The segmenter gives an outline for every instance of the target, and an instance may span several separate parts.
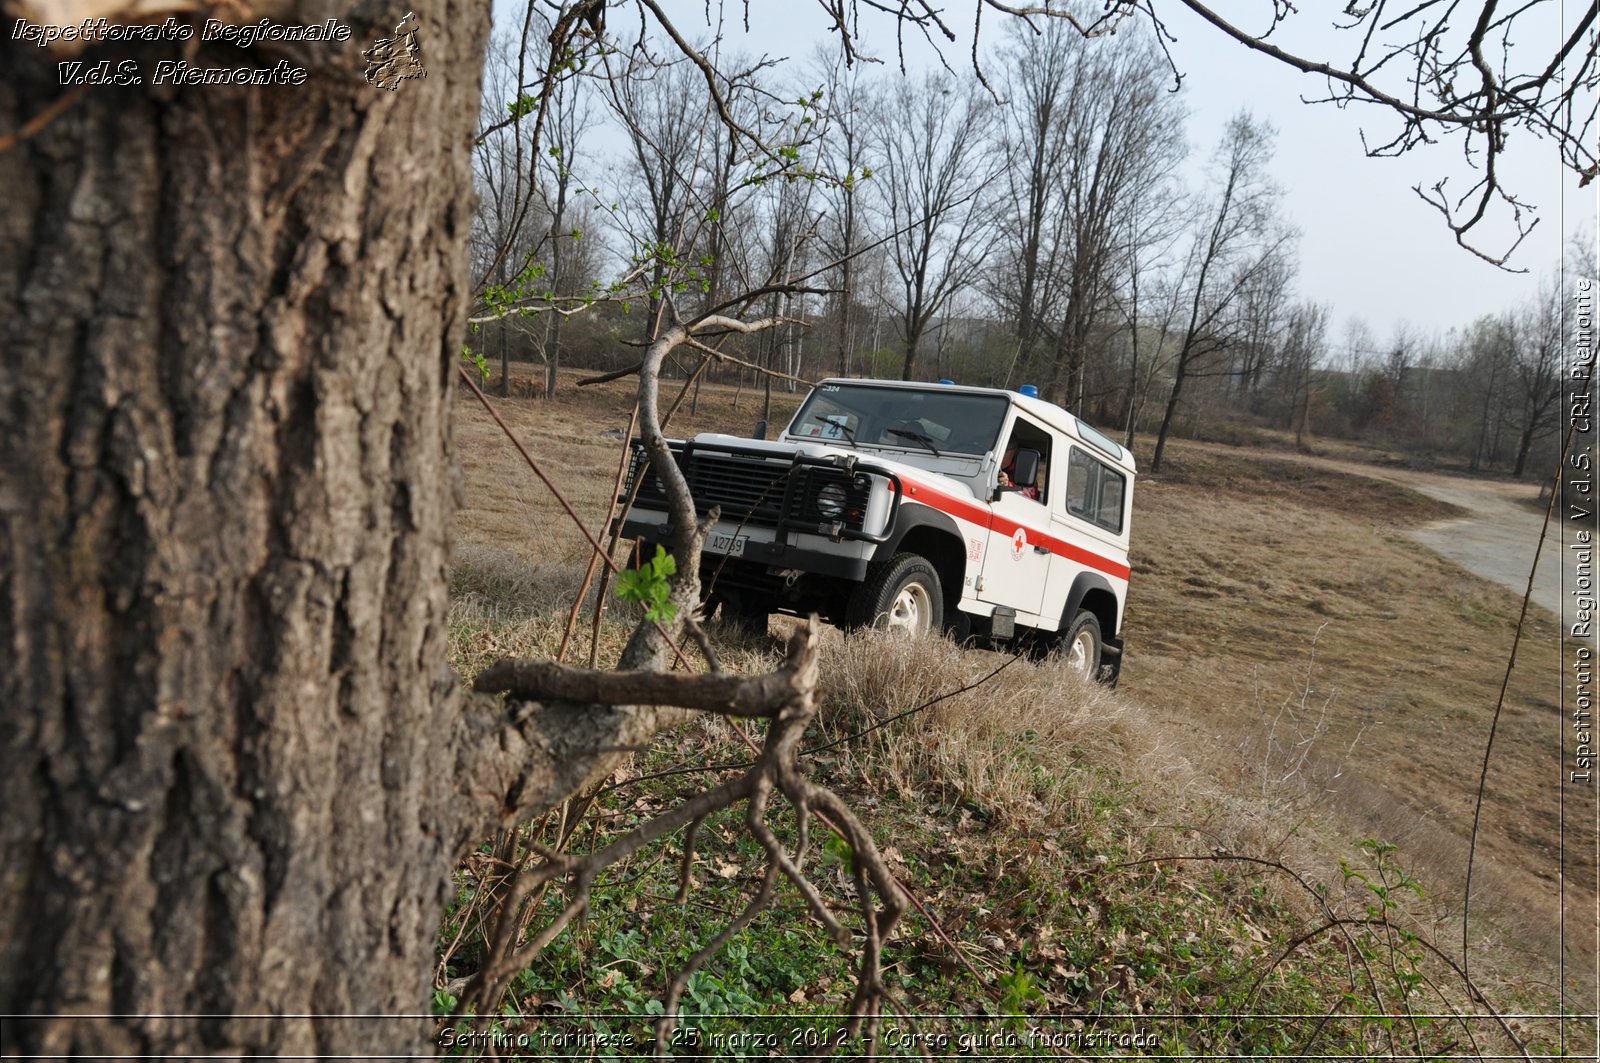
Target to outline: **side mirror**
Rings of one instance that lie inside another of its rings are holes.
[[[1019,487],[1025,487],[1036,486],[1041,458],[1040,452],[1032,449],[1019,449],[1016,453],[1012,478],[1014,484]]]
[[[767,436],[768,426],[768,422],[764,419],[757,422],[754,428],[751,439],[760,440],[765,440]]]

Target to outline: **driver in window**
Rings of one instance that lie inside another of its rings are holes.
[[[999,487],[1013,490],[1022,497],[1037,501],[1039,497],[1039,491],[1037,486],[1032,484],[1020,487],[1016,486],[1013,481],[1017,447],[1009,446],[1004,454],[998,481]]]

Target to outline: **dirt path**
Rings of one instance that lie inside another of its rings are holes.
[[[1544,515],[1527,502],[1538,497],[1538,485],[1485,480],[1313,458],[1302,460],[1347,473],[1389,481],[1467,510],[1468,516],[1434,522],[1405,532],[1408,536],[1481,577],[1508,587],[1520,597],[1526,590]],[[1563,612],[1562,566],[1566,562],[1561,521],[1553,520],[1547,532],[1534,581],[1533,601],[1559,618]],[[1565,532],[1571,542],[1575,527]]]
[[[1459,481],[1440,477],[1441,483],[1415,483],[1414,488],[1434,498],[1461,506],[1478,516],[1436,522],[1407,534],[1483,578],[1503,584],[1519,594],[1525,592],[1544,516],[1518,500],[1537,495],[1537,489],[1490,482]],[[1533,582],[1533,601],[1559,617],[1563,610],[1562,567],[1565,560],[1562,522],[1554,519],[1548,528]]]

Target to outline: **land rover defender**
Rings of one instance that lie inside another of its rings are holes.
[[[1031,393],[942,383],[833,379],[819,383],[775,441],[709,434],[669,444],[702,516],[717,506],[720,512],[706,539],[701,576],[709,603],[742,622],[763,624],[771,612],[812,613],[847,627],[870,625],[1061,650],[1082,674],[1115,683],[1122,662],[1129,537],[1135,465],[1128,450],[1068,412]],[[621,533],[647,549],[672,539],[664,492],[637,442],[624,499],[632,498]]]

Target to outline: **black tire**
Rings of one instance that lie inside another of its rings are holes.
[[[1095,614],[1087,610],[1081,610],[1070,626],[1059,644],[1059,651],[1071,670],[1091,680],[1098,680],[1101,669],[1103,638],[1099,621]]]
[[[929,561],[915,553],[905,552],[870,567],[865,582],[852,594],[847,612],[847,626],[854,628],[870,626],[918,635],[943,631],[943,592],[938,572]]]

